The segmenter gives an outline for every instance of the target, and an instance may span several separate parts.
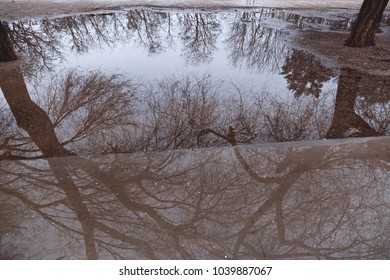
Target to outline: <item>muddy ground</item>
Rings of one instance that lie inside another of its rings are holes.
[[[371,47],[357,48],[346,47],[342,45],[348,37],[348,33],[341,32],[307,31],[300,32],[298,36],[294,38],[294,42],[297,47],[304,49],[322,58],[325,65],[336,66],[340,68],[345,67],[361,70],[361,71],[373,74],[382,75],[390,75],[390,31],[388,26],[383,33],[377,34],[376,41],[376,46]]]
[[[390,75],[390,25],[381,26],[381,33],[377,34],[376,42],[376,46],[363,48],[354,48],[344,47],[343,44],[349,34],[345,32],[301,30],[291,36],[291,40],[296,48],[304,49],[320,57],[325,65],[329,66],[354,68],[362,71],[379,75]],[[138,3],[137,1],[129,1],[130,5],[120,1],[113,2],[105,1],[88,1],[84,2],[80,1],[70,3],[59,1],[60,2],[46,1],[17,1],[12,4],[12,0],[6,1],[2,0],[0,3],[0,19],[9,21],[18,19],[33,18],[50,17],[87,12],[97,12],[107,10],[117,10],[129,7]],[[359,10],[329,9],[334,12],[357,13]],[[214,5],[213,0],[207,5],[202,9],[210,9],[210,5]],[[213,8],[231,8],[231,3],[226,5]],[[166,5],[172,8],[181,8],[173,4]],[[144,2],[149,6],[154,6],[148,2]],[[325,10],[322,6],[317,10]],[[385,13],[389,14],[389,7]],[[196,5],[189,6],[195,8]]]

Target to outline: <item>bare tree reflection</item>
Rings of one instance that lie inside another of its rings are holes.
[[[177,259],[212,258],[257,258],[286,259],[318,258],[323,259],[388,258],[388,200],[381,193],[386,192],[389,167],[388,145],[386,140],[366,140],[367,147],[362,150],[362,144],[353,144],[333,146],[327,144],[311,147],[299,147],[264,149],[256,147],[236,147],[231,150],[208,150],[195,152],[191,154],[181,152],[149,155],[145,154],[123,155],[87,160],[80,158],[50,159],[46,168],[40,168],[33,162],[21,165],[16,174],[13,167],[1,166],[2,173],[14,178],[13,182],[0,190],[16,197],[37,214],[55,226],[44,231],[59,231],[69,237],[70,243],[79,243],[84,238],[85,258],[162,258]],[[20,189],[20,183],[28,179],[29,184],[35,185],[35,195]],[[34,197],[40,197],[38,193],[45,194],[45,199],[40,198],[41,203],[34,202]],[[68,251],[64,249],[55,252],[61,256]],[[74,258],[83,258],[83,254],[75,254]]]
[[[127,31],[124,15],[111,13],[97,15],[91,14],[87,15],[85,14],[54,19],[46,19],[38,22],[34,21],[22,21],[14,22],[9,25],[10,31],[10,38],[15,50],[29,60],[30,68],[30,73],[37,70],[33,67],[46,68],[51,68],[53,60],[62,59],[67,48],[69,48],[77,53],[82,53],[87,52],[92,48],[107,46],[112,47],[118,43],[126,41],[130,36]]]
[[[338,137],[355,128],[363,136],[388,133],[388,77],[364,76],[351,70],[342,69],[333,114],[325,94],[320,94],[324,82],[333,77],[333,72],[321,66],[316,59],[294,50],[286,61],[284,69],[296,99],[281,99],[264,90],[247,89],[208,77],[169,77],[154,83],[137,85],[122,75],[75,69],[53,75],[50,85],[40,85],[37,96],[26,84],[23,71],[16,67],[0,72],[0,87],[5,99],[0,111],[1,124],[0,139],[0,215],[3,222],[0,231],[0,243],[11,247],[22,240],[34,240],[34,244],[22,243],[24,255],[9,255],[9,249],[1,252],[3,258],[174,259],[296,259],[389,258],[389,210],[388,191],[390,154],[388,139],[362,139],[357,144],[328,141],[316,145],[288,144],[274,147],[246,146],[238,145],[274,141],[288,141]],[[56,23],[43,21],[35,39],[34,24],[17,27],[28,35],[26,41],[14,37],[14,43],[38,53],[56,52],[57,45],[49,44],[61,41],[58,34],[68,34],[76,51],[82,52],[91,47],[95,39],[105,44],[113,44],[108,33],[123,30],[118,36],[128,40],[128,30],[139,32],[137,37],[153,54],[162,51],[162,26],[172,27],[172,18],[164,13],[135,10],[126,14],[127,22],[108,15],[59,19]],[[259,24],[259,14],[243,13],[231,27],[232,35],[226,42],[235,46],[231,53],[233,61],[245,60],[256,69],[263,69],[270,62],[278,69],[288,51],[276,40],[279,32]],[[208,59],[220,28],[218,21],[212,14],[190,14],[182,17],[184,39],[197,55]],[[200,147],[227,146],[233,148],[217,149],[177,150]],[[82,153],[88,153],[105,156],[82,158]]]
[[[182,15],[175,17],[168,13],[137,9],[128,11],[126,14],[118,13],[79,15],[40,21],[24,21],[14,22],[8,26],[11,42],[15,50],[30,59],[30,72],[36,71],[33,66],[50,68],[54,60],[63,58],[64,54],[68,48],[78,53],[88,52],[92,48],[113,47],[117,44],[133,39],[148,50],[152,54],[162,53],[168,45],[173,45],[174,35],[171,31],[179,26],[183,30],[182,37],[185,47],[185,56],[193,62],[200,61],[194,57],[199,55],[203,62],[210,60],[212,51],[216,49],[215,45],[220,29],[220,22],[214,14],[196,14],[193,19],[191,14]]]
[[[194,64],[208,62],[212,60],[214,51],[216,51],[216,42],[221,31],[220,22],[215,14],[202,13],[196,13],[194,14],[183,14],[178,19],[179,24],[181,27],[180,37],[183,43],[183,54],[190,63]]]
[[[323,139],[330,124],[330,120],[332,116],[332,111],[329,102],[330,96],[324,95],[317,99],[309,98],[295,98],[291,100],[282,100],[266,95],[260,97],[257,103],[262,116],[262,135],[263,141],[267,142],[271,141],[276,142],[299,141],[306,140]]]
[[[213,115],[214,110],[223,104],[209,92],[215,89],[209,80],[166,81],[160,84],[152,95],[143,100],[141,109],[153,108],[149,125],[153,132],[148,145],[160,150],[184,147],[200,137],[216,138],[235,147],[230,149],[151,154],[116,155],[93,159],[87,159],[75,156],[61,159],[51,158],[76,155],[61,144],[55,128],[80,109],[81,126],[89,122],[93,135],[99,124],[106,130],[112,124],[111,113],[117,110],[125,110],[134,93],[131,84],[117,76],[108,77],[98,73],[88,77],[71,72],[61,78],[48,96],[47,112],[31,99],[20,72],[15,71],[1,80],[1,87],[7,102],[18,124],[27,134],[47,160],[3,162],[0,166],[1,178],[0,193],[14,198],[41,220],[33,231],[13,233],[15,237],[26,234],[32,240],[44,230],[47,240],[38,252],[30,247],[26,249],[30,258],[48,255],[52,258],[114,258],[118,259],[137,258],[164,259],[229,258],[322,258],[387,258],[389,230],[382,221],[388,214],[386,195],[377,195],[386,191],[389,171],[389,156],[387,140],[365,140],[367,145],[355,144],[333,146],[326,144],[305,148],[292,146],[283,148],[263,149],[251,146],[246,147],[238,146],[240,134],[226,120],[235,120],[244,127],[252,122],[249,116],[264,116],[266,109],[261,109],[252,115],[245,112],[259,106],[250,107],[241,94],[241,102],[230,103],[229,116]],[[208,128],[214,118],[224,126]],[[109,118],[91,118],[94,110]],[[77,250],[75,244],[83,244],[83,251]],[[108,110],[103,114],[98,112],[106,105]],[[82,88],[95,88],[91,94]],[[376,214],[368,221],[373,208]],[[122,99],[114,93],[127,96]],[[306,112],[301,119],[308,119]],[[109,88],[115,89],[111,95]]]
[[[170,18],[171,17],[168,13],[151,11],[152,10],[132,10],[127,13],[128,24],[127,25],[128,29],[136,33],[140,43],[146,47],[151,54],[158,53],[162,51],[164,46],[163,41],[165,39],[160,36],[165,32],[169,33],[171,28],[169,23],[171,23]]]
[[[84,139],[93,137],[93,135],[99,134],[99,137],[108,139],[108,134],[120,134],[122,130],[134,125],[133,118],[133,106],[135,99],[135,94],[136,88],[134,84],[123,76],[119,74],[107,75],[97,70],[93,74],[88,75],[82,74],[75,69],[73,69],[64,74],[60,74],[48,88],[44,108],[53,121],[54,127],[61,132],[61,142],[63,146],[74,142],[78,142]]]
[[[241,250],[251,253],[257,252],[259,257],[274,258],[300,258],[304,257],[317,258],[373,258],[377,257],[388,258],[387,251],[383,236],[384,232],[373,230],[371,226],[378,225],[380,218],[374,219],[368,224],[362,224],[371,211],[369,206],[373,203],[378,206],[379,213],[387,210],[382,201],[373,202],[377,194],[372,189],[376,182],[375,177],[381,178],[380,186],[385,187],[384,180],[388,179],[386,163],[389,163],[389,154],[385,153],[374,165],[377,170],[364,175],[367,180],[359,183],[358,175],[353,171],[360,167],[351,168],[358,163],[351,159],[345,158],[345,154],[350,154],[354,159],[357,152],[361,151],[361,145],[342,151],[334,150],[328,146],[291,150],[282,161],[275,162],[276,166],[274,176],[260,176],[265,173],[260,169],[255,170],[251,169],[247,172],[257,182],[277,184],[267,199],[256,211],[244,227],[240,230],[234,252],[238,255]],[[263,248],[258,252],[252,245],[250,233],[254,231],[262,238],[262,244],[272,244],[271,251],[267,251]],[[241,160],[248,168],[257,166],[252,164],[253,153],[248,153],[245,162],[240,154]],[[279,245],[268,238],[273,236],[265,233],[264,228],[272,229],[278,237]],[[256,221],[269,213],[274,206],[275,214],[268,215],[268,220],[256,226]],[[369,156],[372,146],[363,151],[367,153],[368,158],[375,157],[382,152],[383,146],[375,151],[373,155]],[[325,189],[316,187],[323,184],[320,178],[325,176],[331,180]],[[341,174],[333,172],[339,167],[350,168],[349,172]],[[342,177],[349,173],[347,180],[348,184],[343,183]],[[358,194],[354,187],[360,186]],[[241,152],[236,148],[236,154]],[[307,221],[311,221],[308,228]],[[243,241],[248,237],[248,242]],[[362,240],[368,238],[367,242]],[[353,187],[344,187],[348,185]]]
[[[337,18],[330,18],[318,16],[306,16],[298,13],[296,14],[282,11],[278,18],[282,18],[286,21],[292,23],[294,27],[301,29],[308,28],[314,29],[326,27],[330,30],[339,31],[350,31],[351,26],[354,20],[352,16],[344,15]]]
[[[108,135],[112,137],[126,127],[135,125],[131,120],[135,88],[130,81],[118,74],[107,75],[97,72],[93,74],[81,74],[74,70],[68,72],[64,75],[59,74],[45,90],[46,96],[37,102],[33,101],[25,83],[24,78],[18,67],[2,75],[0,85],[6,101],[19,127],[28,133],[29,138],[21,131],[9,131],[10,135],[4,136],[3,148],[6,152],[8,158],[28,157],[32,158],[39,157],[36,153],[41,151],[45,157],[73,155],[64,146],[77,142],[78,143],[97,134],[103,139]],[[88,151],[88,145],[84,145],[84,150]],[[77,145],[72,147],[77,150]]]
[[[340,83],[335,100],[335,109],[332,111],[333,95],[324,93],[317,98],[306,97],[280,98],[265,90],[247,92],[233,84],[218,83],[209,76],[201,77],[192,76],[182,77],[174,77],[144,85],[137,85],[119,74],[107,75],[97,72],[83,75],[81,69],[74,69],[66,73],[59,73],[47,87],[36,88],[39,92],[44,90],[45,96],[32,92],[31,97],[19,70],[2,75],[1,87],[18,125],[30,135],[17,129],[6,108],[2,113],[4,129],[0,144],[3,151],[2,159],[34,158],[43,156],[40,152],[47,142],[58,143],[56,155],[64,147],[76,154],[98,154],[149,151],[158,151],[204,147],[216,147],[228,145],[294,141],[355,136],[387,135],[389,122],[386,77],[370,77],[378,80],[376,98],[359,93],[351,94],[347,91],[361,86],[357,81],[340,78]],[[35,135],[46,128],[47,132],[42,139],[34,139]],[[42,124],[36,133],[30,122]],[[55,128],[55,136],[50,132]],[[36,112],[28,119],[31,112]]]
[[[175,36],[179,37],[183,46],[183,56],[193,64],[210,62],[217,47],[217,40],[230,18],[237,14],[228,31],[228,37],[224,42],[229,53],[230,59],[235,66],[245,65],[252,69],[261,70],[279,70],[288,52],[287,48],[279,38],[282,33],[281,29],[270,26],[267,21],[278,20],[283,24],[291,22],[294,28],[301,28],[308,25],[315,26],[328,26],[339,29],[338,24],[342,30],[348,27],[350,19],[328,19],[324,17],[316,17],[306,16],[270,9],[262,9],[237,13],[227,12],[222,15],[208,12],[196,13],[176,13],[144,9],[136,9],[125,12],[92,14],[83,14],[53,19],[17,21],[7,25],[13,50],[29,59],[32,68],[50,68],[54,60],[63,58],[65,54],[69,49],[77,53],[84,53],[93,48],[112,48],[121,43],[125,43],[132,39],[147,50],[151,54],[158,54],[177,43]]]
[[[125,26],[122,14],[108,13],[106,14],[98,14],[80,15],[71,17],[67,17],[60,19],[56,19],[46,23],[45,29],[48,30],[55,31],[66,36],[71,44],[71,49],[79,53],[88,52],[89,49],[97,46],[101,47],[105,46],[114,47],[117,43],[125,41],[128,35],[125,31]]]
[[[236,20],[230,25],[229,38],[225,40],[227,50],[229,54],[229,58],[234,66],[240,66],[244,65],[249,68],[258,71],[277,71],[282,65],[288,52],[288,50],[284,43],[277,39],[281,35],[281,31],[271,28],[264,27],[260,20],[262,16],[261,13],[243,12],[237,16]]]
[[[184,147],[189,148],[196,146],[196,135],[200,130],[213,124],[216,120],[215,110],[218,103],[214,86],[210,78],[206,77],[199,79],[187,77],[183,80],[179,79],[166,80],[146,88],[144,95],[146,104],[146,110],[145,119],[140,121],[143,125],[145,149],[160,150],[175,149]]]
[[[13,22],[10,26],[10,38],[16,52],[21,53],[27,59],[29,59],[29,67],[32,72],[36,71],[36,68],[41,69],[45,67],[50,67],[53,60],[62,57],[61,46],[57,33],[49,29],[44,28],[45,24],[50,22],[45,20],[42,24],[42,30],[36,30],[34,22]]]

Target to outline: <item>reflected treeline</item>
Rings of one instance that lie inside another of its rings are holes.
[[[83,75],[76,69],[63,73],[58,73],[52,81],[44,90],[44,95],[40,92],[30,93],[26,85],[21,70],[17,67],[11,67],[8,72],[1,74],[0,84],[6,103],[1,108],[2,125],[6,129],[2,131],[0,146],[3,153],[0,158],[7,159],[38,158],[42,156],[48,157],[74,155],[70,151],[64,148],[65,145],[73,147],[79,152],[83,150],[91,151],[89,146],[94,144],[93,138],[104,141],[106,134],[114,137],[130,126],[134,127],[133,107],[135,96],[135,86],[121,75],[116,74],[108,75],[97,72],[93,74]],[[107,145],[111,143],[103,142]],[[12,119],[16,120],[15,124]]]
[[[128,12],[125,18],[122,18],[122,21],[127,21],[127,25],[128,31],[126,32],[131,35],[135,35],[137,41],[147,49],[149,53],[153,54],[161,52],[166,47],[166,43],[171,41],[172,39],[168,37],[172,36],[171,32],[173,23],[171,14],[162,12],[156,12],[148,10],[134,10]]]
[[[389,204],[387,192],[389,179],[389,139],[368,139],[346,144],[325,143],[314,146],[261,147],[249,146],[238,146],[228,149],[199,150],[195,152],[176,152],[106,156],[87,160],[78,157],[32,161],[17,161],[0,163],[0,198],[12,202],[25,213],[21,221],[14,215],[7,215],[7,224],[18,224],[22,229],[8,232],[10,246],[17,244],[23,247],[23,255],[17,258],[50,259],[276,259],[389,259]],[[3,247],[5,239],[0,238]]]
[[[244,65],[250,69],[254,69],[260,71],[264,70],[273,71],[277,71],[282,66],[288,51],[288,49],[284,43],[277,38],[282,34],[282,31],[272,28],[266,27],[265,28],[261,22],[263,13],[258,13],[244,12],[237,15],[235,19],[231,24],[228,32],[229,36],[225,41],[230,60],[234,66],[240,66]]]
[[[389,87],[388,76],[370,76],[351,69],[342,69],[336,94],[318,94],[318,84],[304,79],[305,87],[297,87],[294,96],[284,98],[264,89],[246,89],[230,83],[215,80],[210,76],[199,77],[193,76],[179,77],[175,76],[148,84],[138,84],[119,74],[90,73],[75,69],[56,74],[46,88],[28,89],[18,66],[1,75],[0,86],[5,99],[0,111],[2,131],[0,142],[1,154],[0,159],[27,159],[84,154],[130,153],[144,151],[160,151],[209,147],[234,146],[240,144],[249,144],[363,136],[389,135]]]
[[[233,63],[237,65],[243,64],[256,69],[260,69],[269,66],[274,69],[281,66],[280,61],[285,55],[281,55],[285,48],[284,44],[277,40],[281,32],[271,24],[267,24],[268,20],[276,20],[284,22],[291,22],[299,28],[304,21],[313,21],[322,26],[332,26],[337,23],[343,25],[345,20],[328,21],[324,18],[306,17],[288,12],[271,9],[261,9],[252,11],[213,13],[209,12],[177,13],[161,11],[135,9],[123,13],[85,14],[51,19],[22,21],[18,21],[6,24],[6,29],[2,28],[1,34],[7,33],[15,52],[20,55],[31,59],[30,64],[34,62],[36,67],[50,67],[53,60],[63,58],[64,54],[70,49],[77,53],[87,52],[93,48],[114,47],[119,44],[134,40],[151,54],[158,54],[169,48],[179,48],[187,61],[194,64],[212,61],[214,53],[217,48],[217,42],[224,29],[228,28],[225,41],[226,48],[231,51],[230,56]]]
[[[40,21],[21,21],[8,24],[9,37],[16,51],[29,58],[38,65],[49,67],[51,61],[62,57],[68,48],[78,53],[88,52],[92,48],[114,47],[118,44],[133,40],[152,54],[157,54],[163,52],[174,43],[181,45],[183,54],[190,63],[199,62],[198,55],[204,62],[211,59],[212,53],[216,48],[216,41],[219,35],[219,20],[216,15],[207,13],[201,14],[176,14],[150,10],[131,10],[125,13],[95,14],[86,14]],[[176,37],[180,38],[180,42],[176,42]]]
[[[212,59],[213,52],[216,50],[216,43],[221,31],[220,25],[222,24],[216,14],[198,13],[193,14],[184,14],[179,16],[179,24],[181,28],[180,35],[183,46],[183,54],[190,63],[194,64],[207,62]]]

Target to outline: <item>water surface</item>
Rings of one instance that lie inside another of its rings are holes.
[[[303,29],[348,31],[352,20],[349,15],[328,13],[309,14],[270,9],[209,11],[183,10],[132,9],[113,13],[87,14],[6,23],[7,35],[20,63],[0,62],[0,257],[10,259],[348,259],[389,259],[389,155],[390,77],[372,75],[349,68],[329,68],[316,56],[293,47],[290,39]],[[354,141],[338,139],[357,137]],[[276,145],[263,144],[284,142]]]

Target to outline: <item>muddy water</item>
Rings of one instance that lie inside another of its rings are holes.
[[[300,29],[347,31],[352,21],[347,15],[321,14],[311,16],[271,9],[231,11],[172,11],[147,9],[103,14],[87,14],[48,19],[6,23],[5,30],[13,51],[20,59],[20,63],[0,62],[0,150],[0,243],[0,258],[59,259],[146,259],[292,259],[389,258],[388,206],[389,142],[387,137],[359,138],[352,140],[325,140],[320,143],[296,142],[267,146],[249,144],[389,135],[390,107],[390,78],[383,76],[375,76],[347,68],[329,68],[317,57],[292,47],[289,40]],[[233,147],[222,149],[197,149],[226,146]]]
[[[176,151],[147,154],[115,154],[86,159],[79,157],[57,158],[29,161],[1,161],[0,170],[1,258],[28,259],[256,259],[389,259],[389,173],[389,138],[360,138],[353,141],[324,141],[318,145],[291,143],[273,146],[244,145],[221,149],[200,149],[193,151]]]

